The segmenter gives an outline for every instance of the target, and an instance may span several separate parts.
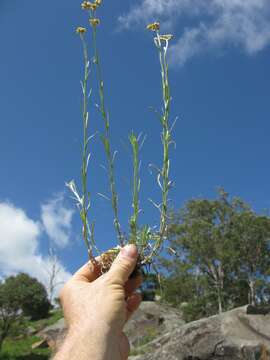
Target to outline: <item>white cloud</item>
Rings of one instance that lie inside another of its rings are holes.
[[[139,24],[145,24],[157,20],[162,20],[162,24],[165,20],[168,25],[172,26],[174,22],[176,17],[183,15],[197,15],[203,11],[206,5],[206,1],[200,0],[143,0],[138,4],[132,7],[132,8],[128,13],[123,15],[119,17],[120,26],[127,29]]]
[[[252,55],[262,50],[270,44],[270,0],[142,0],[139,5],[134,6],[129,13],[123,15],[118,19],[122,28],[130,28],[136,25],[159,19],[165,26],[166,30],[180,27],[183,22],[193,24],[181,30],[182,34],[171,48],[171,61],[176,65],[182,65],[192,57],[204,51],[231,46],[239,47],[244,50],[247,54]]]
[[[21,272],[25,272],[41,281],[46,287],[48,283],[48,268],[50,265],[50,258],[43,256],[39,253],[39,240],[42,233],[42,228],[39,222],[35,221],[28,217],[24,211],[10,203],[2,202],[0,206],[0,275],[4,277]],[[66,282],[71,275],[59,261],[58,266],[59,270],[57,282]]]
[[[46,203],[41,205],[41,217],[44,228],[46,232],[49,237],[57,246],[61,247],[65,247],[69,243],[71,230],[71,224],[72,218],[74,211],[66,207],[64,203],[64,198],[62,194],[50,200]]]

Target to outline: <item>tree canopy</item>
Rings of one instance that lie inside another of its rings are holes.
[[[37,279],[33,278],[26,274],[20,272],[20,274],[6,278],[4,282],[0,283],[0,349],[3,342],[10,332],[13,326],[21,320],[22,316],[28,316],[32,319],[35,320],[43,318],[47,316],[50,308],[50,304],[47,297],[46,289]]]
[[[241,198],[232,198],[224,190],[220,188],[217,199],[212,200],[206,199],[193,199],[187,202],[183,208],[173,214],[169,230],[169,246],[175,255],[164,262],[169,275],[165,282],[166,286],[165,297],[173,303],[192,302],[211,305],[210,313],[230,308],[248,303],[252,304],[265,302],[268,298],[269,284],[267,277],[270,266],[269,256],[270,242],[270,218],[266,215],[256,214]]]

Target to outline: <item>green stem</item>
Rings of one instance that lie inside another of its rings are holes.
[[[105,105],[104,92],[104,83],[102,79],[102,75],[98,52],[97,47],[96,32],[96,28],[94,25],[93,30],[94,58],[94,60],[97,70],[97,75],[99,87],[100,106],[100,110],[104,123],[105,131],[102,137],[103,142],[107,160],[108,168],[108,175],[110,187],[111,197],[111,201],[114,217],[114,225],[120,246],[124,246],[124,238],[121,229],[119,220],[118,203],[118,197],[116,189],[114,170],[114,156],[112,153],[110,141],[110,127],[109,120],[106,109]]]
[[[138,239],[138,226],[139,204],[139,192],[140,188],[139,169],[139,147],[138,138],[132,133],[129,138],[133,151],[133,201],[132,199],[133,214],[130,219],[130,228],[131,234],[130,243],[136,244]]]
[[[80,214],[83,226],[83,238],[87,247],[90,260],[93,260],[93,248],[90,243],[89,237],[88,220],[88,212],[90,205],[90,197],[87,186],[88,171],[88,163],[90,155],[88,152],[88,126],[89,114],[87,109],[88,97],[87,91],[88,91],[87,87],[89,75],[89,68],[90,64],[89,62],[87,46],[85,41],[83,35],[80,36],[82,43],[83,47],[84,63],[84,76],[82,84],[83,100],[83,139],[82,162],[81,176],[82,184],[82,201]]]
[[[163,160],[163,164],[161,172],[158,175],[161,186],[162,196],[162,201],[160,207],[160,221],[159,234],[155,239],[155,243],[153,248],[150,254],[145,261],[150,261],[157,253],[160,249],[164,241],[166,235],[167,229],[168,196],[170,184],[169,177],[170,164],[169,155],[169,148],[171,141],[171,131],[169,126],[170,104],[171,100],[170,91],[168,70],[168,66],[166,54],[167,46],[165,50],[161,43],[160,37],[158,32],[156,32],[157,38],[157,45],[159,52],[159,57],[161,69],[162,83],[163,107],[164,105],[163,114],[161,117],[162,129]]]

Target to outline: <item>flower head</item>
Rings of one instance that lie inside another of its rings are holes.
[[[100,6],[102,4],[102,0],[95,0],[95,4],[98,6]]]
[[[88,1],[83,1],[81,5],[81,8],[84,10],[90,10],[90,2]]]
[[[78,34],[82,34],[86,33],[86,28],[82,27],[77,27],[76,32]]]
[[[95,2],[96,3],[92,3],[88,1],[83,1],[82,5],[81,3],[81,8],[84,10],[90,10],[95,11],[99,5]]]
[[[94,11],[97,9],[98,5],[97,3],[90,3],[90,8],[93,12]]]
[[[173,39],[173,35],[171,34],[163,34],[165,35],[160,35],[159,37],[160,41],[171,41],[169,40]],[[157,39],[159,38],[154,38]]]
[[[95,27],[100,24],[100,19],[96,18],[90,18],[89,21],[90,25],[94,27]]]
[[[148,29],[146,30],[154,31],[158,31],[160,28],[160,23],[158,22],[153,22],[155,23],[148,24],[146,28]]]

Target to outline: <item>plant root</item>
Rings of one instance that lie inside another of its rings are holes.
[[[105,274],[109,271],[121,248],[120,247],[116,247],[105,252],[100,256],[100,259],[98,263],[99,265],[101,274]],[[135,268],[129,277],[130,278],[134,278],[143,272],[143,265],[141,262],[141,257],[139,254],[138,259]]]

